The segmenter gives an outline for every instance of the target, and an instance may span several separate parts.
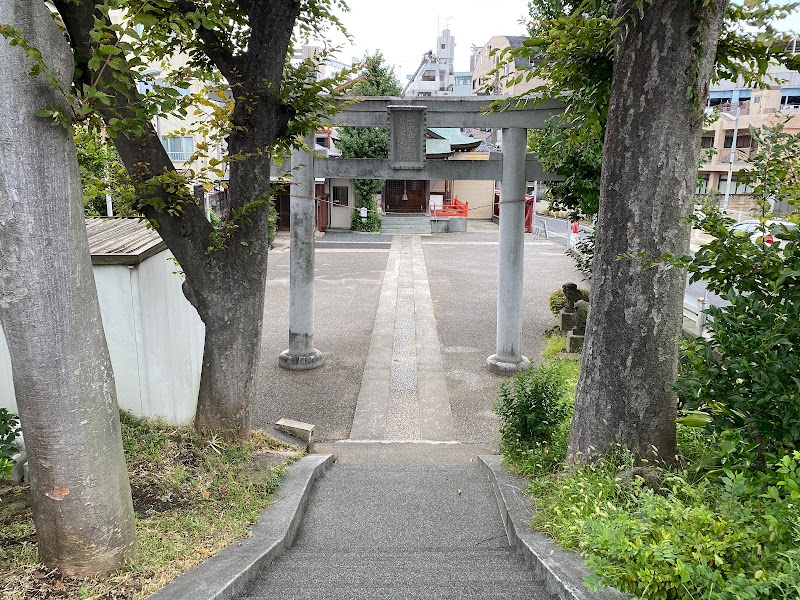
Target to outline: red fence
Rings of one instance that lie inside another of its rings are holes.
[[[468,217],[468,203],[463,203],[459,201],[457,197],[450,201],[446,201],[444,205],[437,208],[436,205],[432,205],[431,210],[431,216],[436,217]]]

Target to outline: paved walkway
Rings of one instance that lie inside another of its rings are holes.
[[[294,545],[261,575],[241,597],[247,600],[281,600],[422,599],[486,599],[553,600],[509,545],[491,485],[473,459],[471,450],[447,445],[413,444],[347,443],[334,444],[339,460],[316,484]]]
[[[496,266],[496,232],[425,239],[415,235],[394,236],[382,278],[348,438],[317,445],[316,451],[336,454],[336,464],[317,482],[295,544],[251,585],[242,598],[249,600],[263,599],[438,598],[520,598],[542,600],[552,598],[508,544],[492,487],[478,466],[477,455],[495,452],[491,439],[485,438],[486,408],[492,404],[500,380],[484,371],[483,364],[493,343],[494,289],[488,265]],[[538,246],[537,268],[564,278],[566,269],[551,269],[549,263],[570,264],[549,242],[527,241],[526,245]],[[441,301],[442,293],[461,299],[452,306],[460,310],[476,301],[484,310],[467,313],[452,327],[448,324],[450,304]],[[536,282],[533,312],[545,311],[551,283],[546,274]],[[475,365],[447,372],[447,360]],[[465,424],[455,428],[453,407],[457,407]],[[426,256],[435,264],[436,274],[430,281]],[[441,299],[435,306],[431,290],[434,281]],[[288,375],[308,381],[319,374]],[[327,377],[343,377],[341,370],[327,373]],[[348,327],[349,319],[345,310],[341,327]],[[476,437],[485,441],[480,444],[466,442]],[[448,337],[444,348],[439,335]]]
[[[386,440],[403,441],[420,440],[443,441],[456,440],[442,357],[420,236],[395,236],[390,252],[350,437],[351,440]]]

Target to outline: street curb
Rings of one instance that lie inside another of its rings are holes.
[[[232,600],[239,597],[258,573],[283,553],[291,545],[302,519],[313,482],[324,472],[333,461],[333,454],[308,455],[288,467],[275,494],[276,500],[261,516],[260,520],[252,529],[251,536],[226,548],[183,575],[149,597],[149,600]]]
[[[592,593],[582,582],[590,573],[588,567],[576,552],[563,550],[549,537],[531,529],[530,524],[532,513],[530,499],[525,492],[527,484],[524,480],[508,473],[501,464],[500,457],[495,455],[478,456],[480,465],[493,485],[498,505],[509,542],[525,559],[526,563],[532,567],[537,577],[544,582],[548,592],[562,600],[625,600],[632,597],[613,588],[604,588]]]

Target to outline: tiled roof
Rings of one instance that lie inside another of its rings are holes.
[[[440,140],[426,140],[426,152],[430,154],[427,149],[427,142],[434,141],[445,141],[449,143],[450,149],[447,153],[457,150],[464,150],[477,148],[480,144],[481,140],[466,136],[462,134],[460,128],[428,128],[428,132]]]

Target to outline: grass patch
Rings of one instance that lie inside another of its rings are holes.
[[[100,599],[139,599],[144,598],[236,540],[247,536],[250,527],[269,504],[286,466],[300,455],[262,432],[255,432],[246,442],[227,442],[215,439],[204,440],[193,431],[135,419],[123,414],[121,419],[124,451],[129,471],[136,521],[137,551],[119,570],[104,578],[67,578],[46,569],[38,561],[28,486],[16,486],[4,481],[0,485],[0,574],[2,598],[10,600],[39,598]]]

